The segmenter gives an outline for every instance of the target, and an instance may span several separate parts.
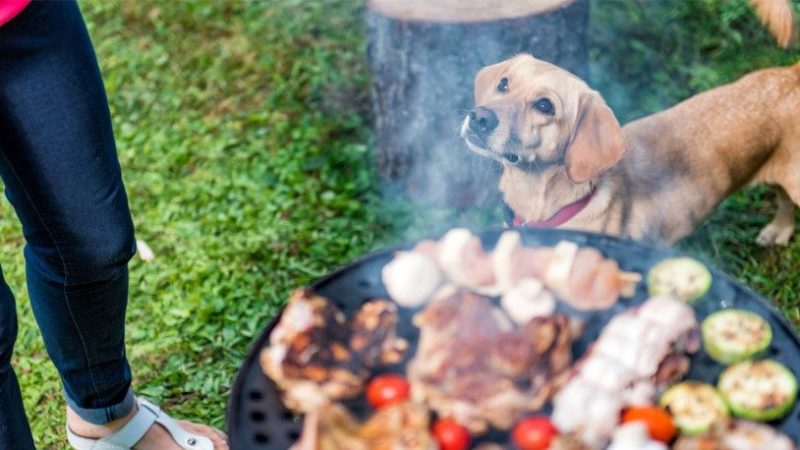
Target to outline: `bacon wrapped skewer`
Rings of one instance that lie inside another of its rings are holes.
[[[553,421],[562,432],[575,434],[584,442],[593,447],[600,447],[606,444],[617,427],[621,410],[627,405],[651,403],[658,390],[682,377],[689,368],[687,352],[692,353],[699,349],[698,325],[692,307],[670,297],[654,297],[637,308],[630,309],[614,317],[605,327],[597,340],[577,364],[575,373],[554,398]]]

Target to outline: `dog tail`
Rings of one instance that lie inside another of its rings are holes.
[[[793,8],[790,0],[750,0],[750,4],[754,9],[761,22],[765,25],[776,39],[779,46],[783,48],[788,48],[796,39],[796,33],[797,33]]]

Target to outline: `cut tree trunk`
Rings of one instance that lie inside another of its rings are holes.
[[[368,0],[367,15],[369,64],[372,72],[372,96],[376,136],[377,161],[381,175],[421,201],[464,206],[496,200],[499,165],[469,152],[459,136],[459,129],[467,111],[473,107],[473,79],[480,68],[525,52],[565,68],[584,78],[588,75],[586,36],[589,8],[586,0]]]

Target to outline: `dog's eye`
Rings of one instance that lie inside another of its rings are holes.
[[[544,114],[549,115],[554,115],[555,111],[554,107],[552,103],[548,98],[542,98],[535,101],[532,105],[534,109]]]
[[[502,78],[497,86],[497,90],[500,92],[507,92],[508,90],[508,79],[504,77],[505,78]]]

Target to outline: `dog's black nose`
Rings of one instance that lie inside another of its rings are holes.
[[[498,126],[498,118],[492,109],[486,107],[478,106],[470,111],[469,116],[469,128],[481,138],[485,138]]]

